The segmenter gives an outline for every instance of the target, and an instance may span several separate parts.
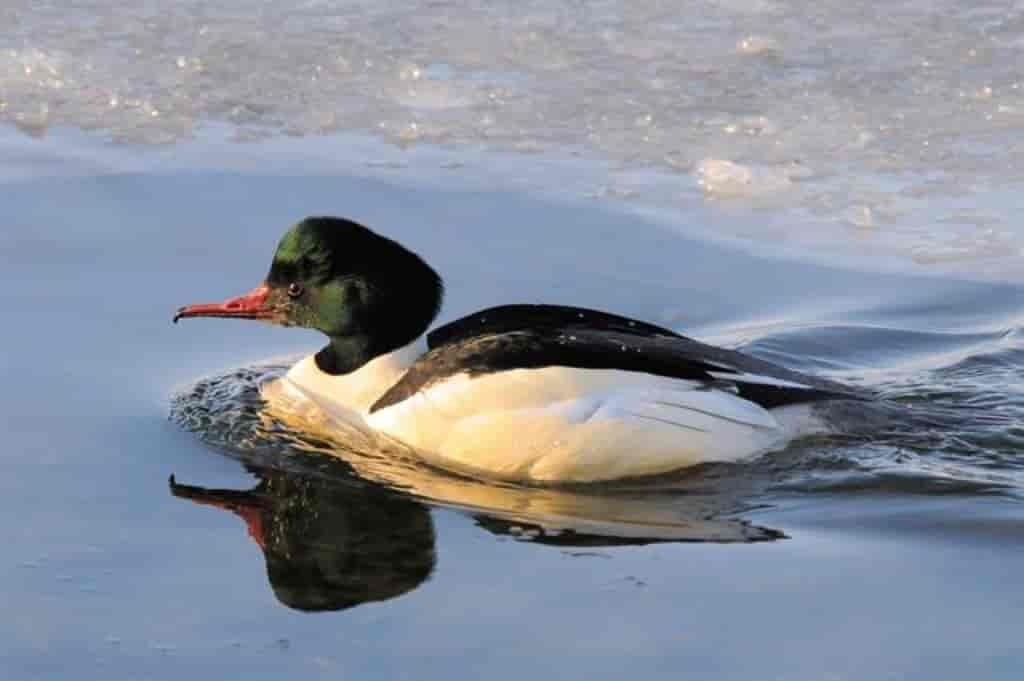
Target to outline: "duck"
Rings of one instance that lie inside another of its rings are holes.
[[[861,389],[780,366],[745,353],[700,342],[662,326],[598,310],[557,304],[506,304],[482,310],[429,330],[441,308],[445,288],[441,276],[415,252],[351,219],[326,216],[305,218],[288,229],[278,244],[265,280],[249,293],[220,302],[179,307],[172,321],[190,318],[234,318],[319,330],[327,337],[327,345],[300,360],[260,390],[265,401],[310,404],[333,421],[407,448],[429,465],[474,476],[539,483],[589,483],[659,475],[702,464],[744,461],[783,447],[796,438],[830,430],[819,406],[832,401],[871,399]]]

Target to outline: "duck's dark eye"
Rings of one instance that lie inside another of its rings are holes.
[[[298,298],[303,294],[304,290],[303,286],[297,282],[293,282],[288,286],[287,293],[291,298]]]

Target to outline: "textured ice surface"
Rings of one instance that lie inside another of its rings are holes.
[[[238,139],[362,129],[399,145],[431,143],[567,154],[611,161],[626,172],[655,169],[678,180],[678,201],[706,200],[756,210],[743,236],[868,253],[897,253],[923,264],[957,262],[975,268],[1018,269],[1024,230],[1017,217],[1024,164],[1024,3],[954,1],[897,3],[827,0],[816,2],[708,0],[682,4],[654,0],[562,1],[411,0],[279,3],[262,0],[183,0],[168,2],[11,0],[0,9],[0,117],[37,136],[56,124],[103,130],[118,142],[168,143],[189,137],[210,121],[230,122]],[[644,200],[643,189],[619,189],[615,175],[595,195]]]

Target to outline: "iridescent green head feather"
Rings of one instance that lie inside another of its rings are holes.
[[[423,333],[436,315],[441,303],[443,289],[440,277],[419,257],[399,244],[349,220],[330,217],[310,217],[296,224],[283,236],[276,250],[267,280],[271,290],[289,299],[283,323],[320,330],[333,339],[365,337],[378,352],[387,352],[410,342]]]

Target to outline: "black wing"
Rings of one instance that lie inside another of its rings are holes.
[[[654,325],[597,311],[580,308],[540,305],[514,305],[487,309],[444,326],[427,335],[429,351],[419,358],[400,380],[371,407],[371,412],[397,403],[450,376],[466,373],[473,376],[509,370],[563,366],[587,369],[615,369],[697,381],[735,391],[742,397],[767,408],[828,399],[866,399],[867,393],[821,378],[802,374],[740,352],[707,345]]]

